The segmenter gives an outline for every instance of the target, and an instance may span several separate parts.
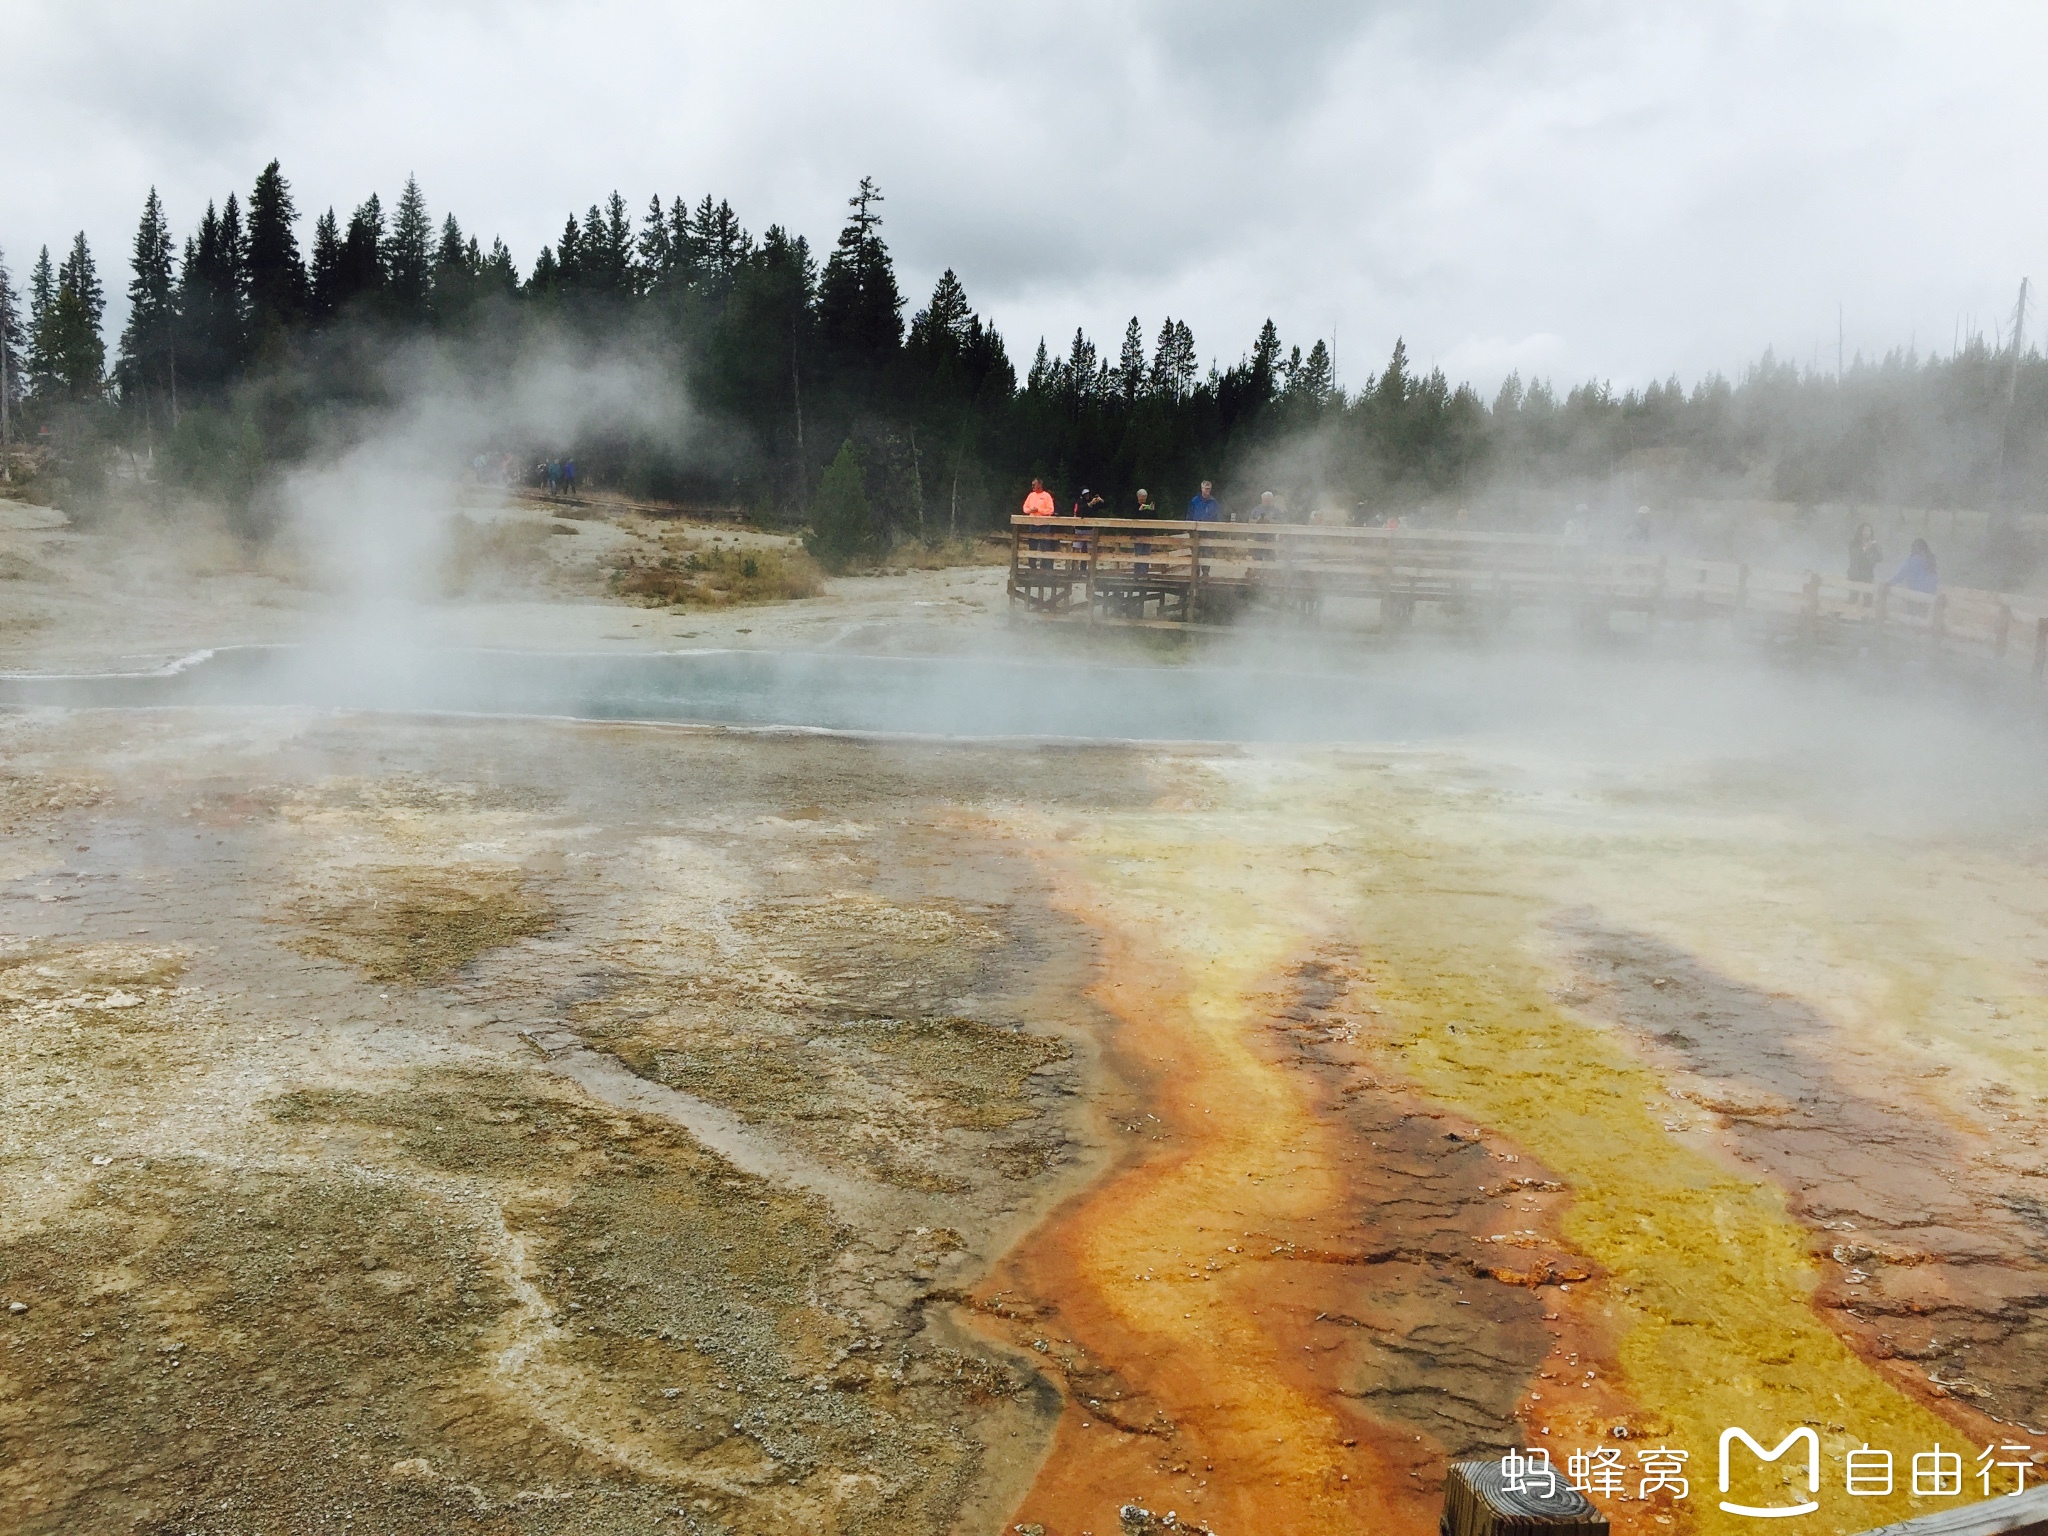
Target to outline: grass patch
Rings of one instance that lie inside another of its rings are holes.
[[[821,571],[802,550],[689,545],[672,549],[665,545],[661,554],[651,557],[633,556],[613,568],[609,584],[616,595],[646,606],[686,606],[713,607],[794,600],[818,595],[822,590]]]
[[[362,870],[354,887],[344,892],[305,898],[294,907],[292,916],[305,930],[292,941],[299,952],[351,964],[375,981],[416,985],[442,981],[489,951],[552,928],[555,916],[548,905],[530,892],[518,872],[498,869],[434,870],[400,867]]]
[[[970,536],[929,542],[915,539],[903,540],[892,549],[883,564],[894,570],[932,570],[971,566],[1005,565],[1009,558],[1008,541],[998,544],[981,537]]]

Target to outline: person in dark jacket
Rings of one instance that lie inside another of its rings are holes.
[[[1875,539],[1872,526],[1866,523],[1858,527],[1851,541],[1846,575],[1851,582],[1874,583],[1878,565],[1882,559],[1882,552]]]
[[[1196,521],[1220,521],[1220,505],[1212,493],[1212,482],[1203,480],[1198,495],[1190,501],[1185,520]]]

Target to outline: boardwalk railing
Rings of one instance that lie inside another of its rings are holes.
[[[2048,615],[2037,606],[2023,613],[2001,594],[1951,586],[1936,594],[1732,562],[1594,548],[1578,540],[1492,533],[1152,520],[1013,517],[1008,592],[1013,608],[1041,618],[1076,622],[1181,626],[1224,623],[1252,606],[1313,617],[1332,599],[1376,603],[1382,628],[1401,628],[1424,604],[1483,623],[1500,623],[1517,608],[1565,609],[1587,624],[1604,625],[1615,611],[1683,618],[1746,612],[1819,638],[1907,639],[2004,658],[2028,647],[2037,677],[2048,664]]]

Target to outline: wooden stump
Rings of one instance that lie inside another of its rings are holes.
[[[1511,1536],[1515,1533],[1538,1533],[1542,1536],[1608,1536],[1609,1520],[1583,1494],[1567,1485],[1562,1469],[1557,1469],[1554,1497],[1537,1492],[1509,1492],[1504,1488],[1501,1463],[1498,1459],[1451,1464],[1448,1470],[1439,1536]]]

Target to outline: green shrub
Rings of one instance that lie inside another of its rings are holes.
[[[850,438],[823,472],[812,510],[811,526],[805,537],[805,550],[827,571],[837,572],[879,553],[881,542],[867,497],[863,456]]]

